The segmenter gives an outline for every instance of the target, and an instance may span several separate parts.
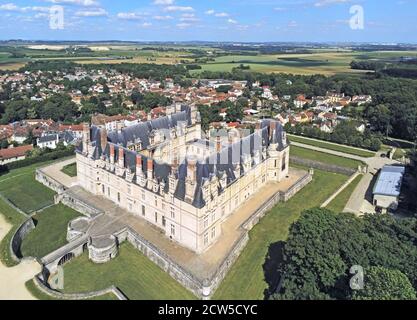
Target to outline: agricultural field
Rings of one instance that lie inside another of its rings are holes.
[[[81,214],[61,204],[58,204],[36,214],[33,218],[35,222],[36,228],[29,233],[25,238],[22,244],[21,251],[23,257],[32,257],[41,258],[59,248],[67,243],[66,236],[68,223],[79,216]]]
[[[95,264],[88,259],[88,255],[85,254],[72,260],[64,266],[65,276],[64,293],[77,293],[93,291],[104,289],[113,285],[117,286],[130,300],[152,300],[156,299],[169,300],[184,300],[197,299],[194,295],[182,286],[156,265],[127,242],[120,246],[119,256],[113,260],[105,264]]]

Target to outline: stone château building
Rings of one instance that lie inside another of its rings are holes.
[[[281,182],[288,174],[289,166],[289,146],[286,135],[280,123],[274,120],[261,120],[251,133],[235,130],[208,140],[204,140],[198,113],[189,106],[173,106],[168,109],[167,116],[109,132],[103,127],[84,125],[82,144],[77,150],[77,160],[78,182],[85,189],[95,195],[103,196],[134,215],[147,221],[160,229],[165,236],[200,255],[222,237],[222,224],[253,195],[269,181]]]

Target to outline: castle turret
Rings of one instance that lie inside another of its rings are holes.
[[[82,143],[83,145],[83,152],[86,156],[88,153],[91,140],[90,133],[90,127],[88,123],[83,123]]]
[[[114,144],[110,144],[110,163],[113,164],[114,164],[115,160],[115,148]]]
[[[153,185],[153,174],[154,176],[153,169],[153,161],[152,159],[148,159],[147,162],[147,185],[149,189],[152,189]]]
[[[120,168],[124,168],[125,163],[124,160],[124,150],[120,145],[118,152],[118,165]]]

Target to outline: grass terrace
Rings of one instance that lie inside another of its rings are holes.
[[[368,157],[374,157],[376,152],[369,151],[362,149],[346,146],[338,144],[321,141],[315,139],[311,139],[293,135],[289,135],[289,140],[293,142],[303,143],[304,144],[322,148],[327,149],[334,151],[343,152],[349,154],[367,158]]]
[[[27,213],[33,212],[53,204],[54,192],[35,180],[35,169],[46,163],[42,163],[10,171],[9,173],[0,176],[0,193],[18,208]]]
[[[295,146],[291,146],[291,155],[297,157],[329,164],[335,165],[348,168],[357,169],[360,165],[364,164],[360,161],[350,159],[329,154],[312,150],[299,147]]]
[[[74,163],[63,167],[61,171],[71,177],[76,177],[77,175],[77,167],[76,163]]]
[[[119,254],[117,258],[105,264],[95,264],[88,259],[88,255],[85,254],[71,261],[64,268],[65,276],[64,293],[76,293],[94,291],[104,289],[113,285],[119,288],[129,299],[136,300],[184,300],[197,299],[194,295],[182,286],[130,244],[125,242],[119,249]]]
[[[36,228],[27,235],[22,244],[21,251],[23,256],[27,257],[29,256],[41,258],[67,243],[66,236],[68,223],[74,219],[81,215],[81,214],[61,204],[58,204],[36,214],[33,218],[35,221]]]

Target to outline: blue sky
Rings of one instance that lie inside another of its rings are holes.
[[[55,40],[123,40],[146,41],[189,41],[193,40],[253,42],[276,41],[343,42],[398,42],[417,43],[417,0],[222,0],[130,0],[22,0],[8,1],[0,0],[0,39]],[[52,30],[49,25],[50,7],[58,4],[64,8],[64,29]],[[349,22],[352,16],[349,9],[354,5],[360,5],[364,11],[364,28],[359,30],[351,30]]]

